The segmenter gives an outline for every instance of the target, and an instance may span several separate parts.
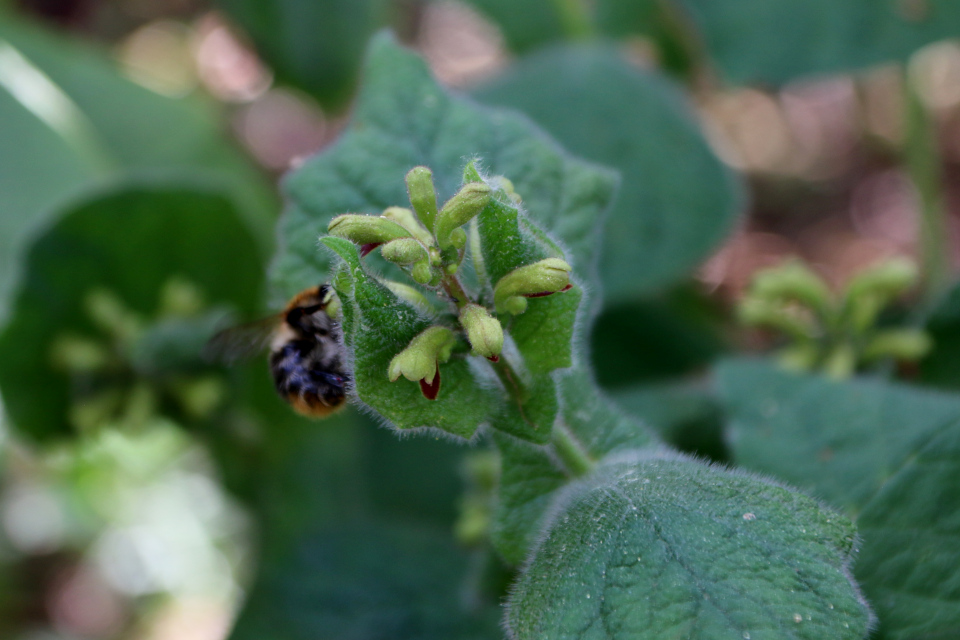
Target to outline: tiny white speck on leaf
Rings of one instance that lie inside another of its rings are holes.
[[[751,521],[756,520],[756,515],[751,512],[747,512],[749,513],[744,513],[742,517],[746,521]]]
[[[804,620],[803,619],[802,615],[798,613],[795,613],[793,617],[795,623],[800,623]]]

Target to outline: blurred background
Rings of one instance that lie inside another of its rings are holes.
[[[262,278],[273,248],[273,225],[283,206],[277,184],[283,173],[332,143],[348,124],[367,38],[385,26],[423,55],[442,84],[486,102],[520,108],[573,152],[622,170],[621,215],[612,213],[611,225],[629,230],[604,273],[606,304],[593,335],[593,352],[600,382],[627,406],[663,428],[675,442],[721,460],[724,456],[709,398],[699,392],[699,377],[710,362],[729,351],[767,349],[775,338],[737,325],[734,310],[758,270],[797,256],[836,288],[865,268],[900,255],[918,263],[926,286],[915,297],[933,301],[960,265],[960,40],[960,11],[946,2],[903,0],[838,11],[829,3],[541,1],[307,0],[0,0],[0,323],[8,323],[0,384],[10,415],[28,416],[15,428],[0,415],[0,638],[22,639],[220,640],[227,637],[261,560],[266,512],[283,521],[305,517],[290,496],[322,484],[307,464],[294,481],[252,482],[249,470],[284,464],[283,450],[298,447],[293,435],[265,453],[259,439],[306,429],[273,398],[262,367],[234,374],[157,362],[173,341],[182,345],[228,315],[265,313]],[[170,273],[160,259],[98,242],[105,232],[123,234],[119,215],[136,207],[157,218],[155,233],[187,238],[199,257]],[[366,426],[362,436],[334,435],[315,446],[321,457],[358,449],[371,469],[387,458],[389,435]],[[632,271],[683,215],[678,264],[658,271]],[[601,39],[615,50],[618,67],[608,78],[571,52]],[[569,84],[538,93],[537,79],[568,68]],[[92,247],[90,256],[60,255],[66,239],[81,237]],[[156,202],[158,192],[184,213],[174,224]],[[51,283],[86,283],[68,302]],[[447,464],[454,497],[462,486],[456,460]],[[570,109],[561,115],[541,107],[547,94]],[[660,212],[641,226],[630,227],[633,211]],[[63,387],[58,400],[33,391]],[[201,225],[192,213],[220,211]],[[223,243],[230,260],[206,248]],[[204,185],[196,194],[169,185]]]

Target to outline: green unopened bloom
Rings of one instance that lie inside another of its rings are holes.
[[[422,311],[432,314],[437,311],[430,302],[419,289],[402,283],[388,280],[384,280],[383,283],[389,289],[398,297],[410,303]]]
[[[931,338],[924,332],[916,329],[889,329],[876,333],[864,348],[862,356],[863,360],[870,362],[887,357],[891,357],[898,360],[910,361],[917,360],[925,356],[933,346]]]
[[[438,244],[442,250],[454,244],[451,235],[454,230],[467,223],[484,209],[490,201],[492,189],[486,184],[481,182],[472,182],[463,186],[460,191],[444,204],[436,219],[434,231]]]
[[[432,232],[437,214],[437,199],[431,169],[419,165],[408,172],[405,179],[407,186],[410,201],[419,219],[428,230]]]
[[[560,258],[549,258],[514,270],[499,280],[495,287],[494,294],[495,305],[498,313],[508,312],[514,314],[524,313],[527,306],[526,298],[540,297],[567,290],[571,287],[570,278],[571,266]]]
[[[460,310],[460,323],[466,331],[468,339],[474,353],[487,358],[495,362],[499,360],[499,355],[502,351],[504,338],[502,327],[499,321],[490,314],[486,308],[476,304],[469,303]]]
[[[917,267],[911,260],[904,258],[894,258],[859,273],[850,281],[847,291],[847,295],[853,297],[866,294],[873,294],[880,295],[887,299],[892,299],[906,291],[916,284],[919,278],[919,271]]]
[[[431,326],[412,339],[408,346],[391,360],[388,369],[388,377],[392,382],[398,380],[401,375],[411,381],[419,382],[423,396],[430,400],[436,399],[440,388],[440,377],[439,364],[449,360],[456,339],[452,329],[440,326]]]
[[[761,271],[755,276],[750,292],[752,296],[774,302],[795,300],[818,312],[823,313],[830,306],[832,295],[824,280],[802,262],[792,260],[775,267]]]
[[[383,211],[382,217],[395,222],[406,229],[412,237],[416,238],[422,244],[426,247],[431,247],[434,243],[434,239],[432,233],[426,227],[422,225],[413,212],[409,209],[401,207],[389,207]]]
[[[421,244],[415,238],[402,238],[388,242],[381,247],[381,255],[387,260],[399,265],[409,265],[418,262],[428,260],[429,256]]]
[[[877,317],[885,306],[916,284],[919,278],[919,272],[915,264],[908,259],[898,258],[886,262],[857,274],[848,285],[843,303],[843,315],[856,331],[865,331],[876,323]]]
[[[344,238],[360,245],[376,245],[385,243],[396,239],[410,237],[411,233],[401,225],[387,218],[369,215],[355,214],[344,214],[333,218],[328,226],[328,232],[334,236]]]

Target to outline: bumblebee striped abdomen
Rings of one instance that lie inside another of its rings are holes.
[[[307,340],[289,340],[270,355],[270,367],[278,393],[285,399],[300,413],[313,417],[323,417],[340,407],[345,402],[347,377],[339,369],[339,356],[336,362],[330,362],[329,354],[325,354],[323,343]]]

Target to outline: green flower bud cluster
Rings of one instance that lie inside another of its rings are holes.
[[[412,168],[405,177],[411,208],[389,207],[380,215],[342,214],[328,224],[328,233],[361,246],[361,257],[378,248],[382,257],[405,271],[416,284],[455,304],[456,315],[450,326],[435,324],[417,335],[390,363],[387,375],[392,382],[402,378],[419,383],[424,397],[434,400],[440,392],[440,365],[448,361],[461,335],[465,339],[471,353],[498,364],[504,344],[504,331],[499,316],[522,314],[527,308],[527,299],[567,291],[570,287],[570,265],[558,258],[550,258],[517,268],[493,285],[492,309],[466,290],[457,277],[467,253],[468,235],[464,228],[487,208],[495,195],[514,205],[520,201],[510,181],[499,177],[481,181],[471,162],[465,171],[465,183],[455,195],[439,207],[431,170],[421,166]],[[436,317],[439,312],[419,288],[407,284],[383,281],[391,291],[417,308]],[[479,233],[473,223],[471,233]]]
[[[200,348],[222,317],[222,312],[209,313],[202,293],[191,283],[175,276],[161,288],[155,317],[147,318],[129,308],[119,296],[108,290],[98,289],[88,292],[84,300],[86,315],[95,332],[91,336],[67,331],[52,341],[49,357],[54,370],[68,377],[76,391],[69,410],[70,421],[79,431],[89,431],[107,424],[135,428],[166,417],[161,414],[161,406],[175,406],[178,410],[175,418],[203,419],[208,417],[221,406],[226,397],[226,385],[219,375],[198,370]],[[172,354],[171,344],[195,346],[194,360],[185,364],[179,354]]]
[[[786,335],[790,343],[780,351],[780,362],[789,368],[805,371],[819,371],[836,378],[850,377],[856,370],[883,360],[911,361],[923,357],[931,348],[930,336],[918,329],[880,326],[880,313],[916,284],[919,276],[916,266],[908,260],[898,257],[858,273],[840,293],[833,293],[823,279],[802,262],[794,260],[757,273],[746,296],[739,304],[738,315],[743,324],[776,330]]]

